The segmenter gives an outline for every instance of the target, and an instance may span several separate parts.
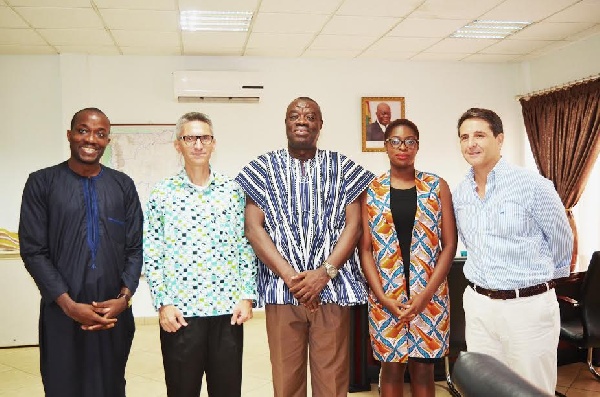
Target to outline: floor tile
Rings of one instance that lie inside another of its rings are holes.
[[[33,387],[38,390],[41,385],[41,380],[39,376],[32,375],[22,371],[14,369],[8,371],[0,372],[0,385],[2,385],[1,391],[8,393],[5,395],[12,395],[12,391],[13,392],[17,390],[26,388]]]
[[[127,376],[126,390],[127,396],[154,397],[162,397],[166,396],[166,387],[163,378],[155,380],[149,379],[144,377],[138,376],[132,375],[134,376]]]
[[[572,384],[569,389],[569,397],[570,397],[571,390],[583,390],[592,391],[596,392],[596,396],[600,395],[600,380],[595,379],[587,367],[584,367],[579,373],[577,377]],[[581,365],[586,365],[585,363]]]
[[[569,389],[567,393],[566,394],[567,397],[598,397],[600,394],[596,391],[583,390],[573,389]]]
[[[15,368],[2,364],[0,364],[0,372],[10,371],[11,370]]]
[[[579,363],[574,363],[572,364],[564,365],[559,368],[557,382],[557,386],[570,387],[577,377],[582,367]]]

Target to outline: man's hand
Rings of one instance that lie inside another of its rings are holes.
[[[122,297],[99,302],[92,302],[92,306],[95,312],[105,318],[117,318],[123,311],[127,309],[128,305],[128,301]],[[85,325],[81,328],[88,331],[93,331],[107,329],[106,327],[100,324],[99,324],[89,326]]]
[[[299,273],[292,278],[294,283],[290,290],[298,301],[308,307],[316,302],[318,303],[319,295],[330,279],[324,269],[318,268],[319,269],[310,270]]]
[[[75,321],[81,324],[81,329],[88,331],[93,331],[109,329],[114,327],[117,321],[117,318],[107,318],[96,312],[96,310],[92,305],[81,303],[75,303],[69,306],[68,312],[65,313]]]
[[[94,307],[90,304],[78,303],[72,300],[67,293],[64,293],[56,299],[56,302],[61,308],[65,314],[76,322],[80,323],[83,330],[90,331],[109,329],[114,327],[117,320],[116,318],[107,318],[98,313]]]
[[[92,302],[93,307],[96,312],[106,318],[115,318],[119,316],[123,311],[127,309],[128,305],[127,300],[122,297],[120,298],[111,299],[101,302]]]
[[[167,332],[175,332],[183,326],[187,326],[188,324],[185,320],[181,311],[172,305],[166,305],[160,307],[159,312],[159,322],[163,330]]]
[[[236,325],[234,324],[240,325],[249,320],[253,317],[252,308],[252,300],[244,299],[239,302],[234,306],[233,313],[231,319],[231,325]]]

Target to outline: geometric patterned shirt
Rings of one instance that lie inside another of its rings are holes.
[[[291,157],[287,149],[281,149],[260,156],[243,168],[235,179],[265,215],[265,228],[282,257],[298,272],[317,268],[329,257],[345,226],[346,207],[357,199],[375,176],[342,154],[326,150],[318,150],[313,158],[304,161]],[[348,260],[339,270],[338,276],[328,282],[320,294],[321,303],[336,303],[343,306],[366,303],[367,294],[365,281],[360,271],[357,252],[355,248]],[[258,305],[271,304],[299,304],[282,279],[259,260],[258,286]]]
[[[244,234],[244,219],[245,197],[243,191],[235,181],[211,169],[208,186],[202,187],[191,183],[185,169],[176,175],[159,182],[152,190],[144,217],[144,273],[148,281],[154,305],[157,310],[162,306],[172,304],[180,310],[185,317],[204,317],[231,314],[234,305],[242,299],[256,299],[256,266],[254,253]]]

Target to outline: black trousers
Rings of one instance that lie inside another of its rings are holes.
[[[220,397],[239,397],[241,393],[243,341],[243,325],[230,325],[231,315],[209,317],[194,317],[186,318],[187,327],[183,327],[173,334],[160,329],[160,336],[164,370],[168,397],[199,397],[201,389],[203,374],[206,374],[207,389],[209,396]]]
[[[40,369],[46,397],[125,397],[125,369],[134,335],[135,325],[131,308],[124,311],[118,317],[118,321],[113,329],[92,332],[81,330],[81,325],[69,318],[56,303],[46,304],[42,301],[40,309],[39,331],[40,355]],[[4,395],[2,391],[0,385],[0,395]]]

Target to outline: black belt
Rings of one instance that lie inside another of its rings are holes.
[[[514,299],[520,297],[529,297],[543,293],[555,287],[555,280],[551,280],[548,282],[542,283],[532,286],[518,289],[508,290],[492,290],[477,286],[469,281],[468,284],[473,290],[480,294],[487,296],[492,299]]]

